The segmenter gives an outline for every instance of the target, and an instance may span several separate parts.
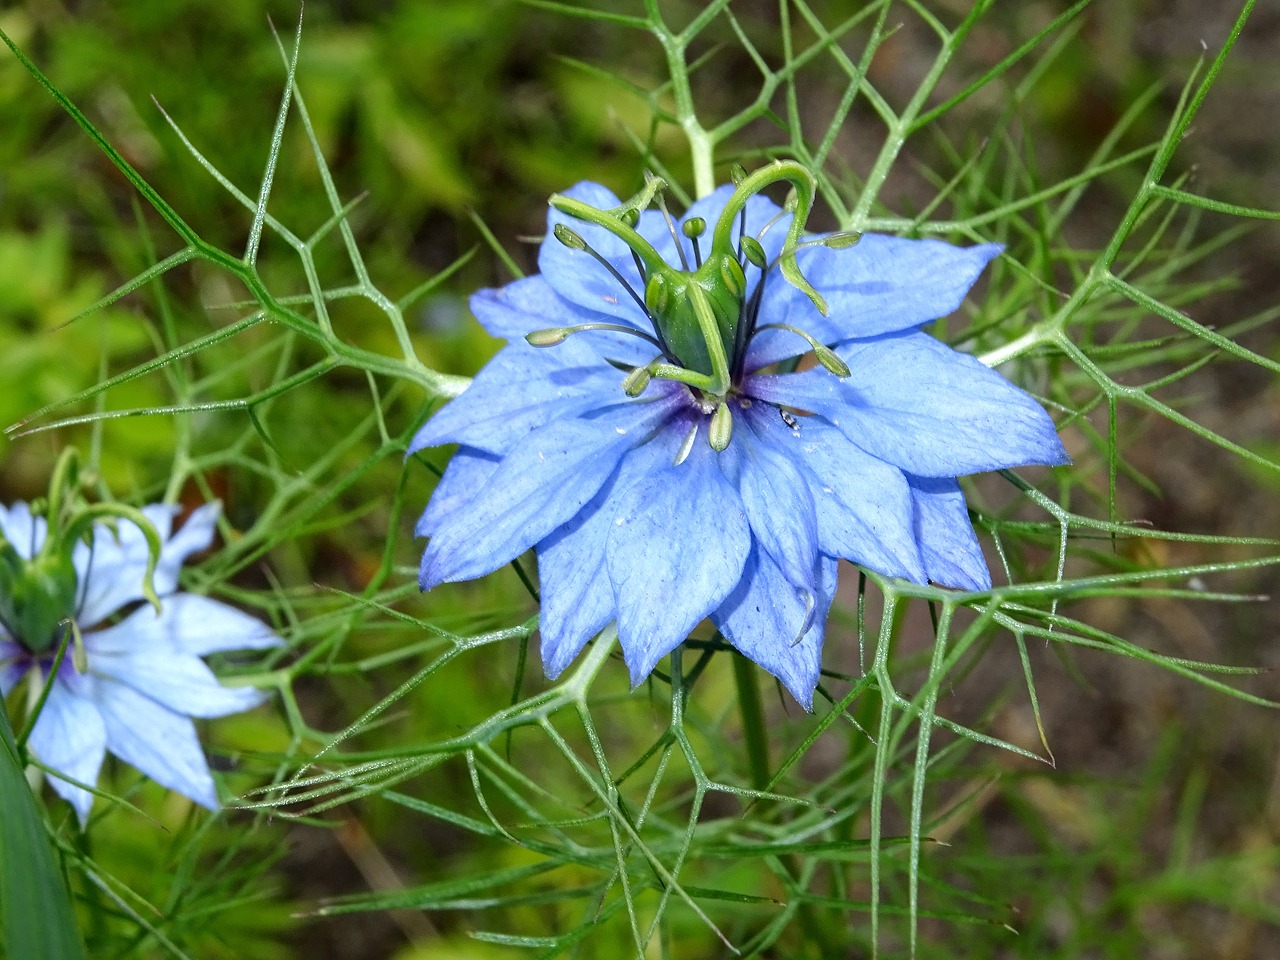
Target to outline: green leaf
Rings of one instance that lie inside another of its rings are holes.
[[[65,881],[54,859],[41,816],[23,772],[24,767],[5,712],[0,710],[0,826],[0,923],[5,955],[10,958],[41,958],[45,960],[83,960],[85,955],[78,933]]]

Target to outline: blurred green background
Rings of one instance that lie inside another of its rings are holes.
[[[633,138],[650,138],[648,105],[626,85],[652,88],[666,77],[658,46],[645,35],[504,0],[433,0],[429,3],[308,3],[297,78],[343,199],[367,194],[350,218],[376,284],[399,297],[474,250],[473,255],[407,317],[422,360],[444,371],[473,374],[497,347],[468,317],[466,294],[512,276],[484,237],[487,229],[522,268],[531,270],[548,194],[588,177],[627,193],[642,176]],[[1058,771],[1033,770],[998,755],[974,757],[964,776],[994,778],[957,820],[950,843],[989,855],[971,879],[1025,931],[1021,943],[999,930],[933,932],[951,956],[1264,958],[1280,936],[1280,802],[1274,718],[1146,667],[1084,656],[1066,668],[1042,651],[1040,696]],[[284,75],[267,17],[289,42],[298,6],[245,0],[107,3],[36,0],[0,11],[0,24],[190,224],[227,251],[242,249],[250,217],[189,157],[151,98],[232,182],[253,196],[262,173]],[[140,293],[70,327],[63,324],[108,291],[174,249],[173,237],[87,138],[6,52],[0,58],[0,415],[3,425],[157,354],[163,326],[157,297]],[[428,831],[402,808],[366,803],[339,810],[331,827],[276,825],[234,842],[236,818],[193,856],[213,858],[232,844],[267,871],[262,899],[228,908],[192,937],[193,956],[475,958],[515,955],[467,940],[468,914],[375,913],[328,920],[290,916],[333,894],[427,882],[494,859],[443,826]],[[1022,122],[1037,154],[1029,162],[1046,183],[1076,171],[1127,107],[1155,82],[1164,85],[1130,137],[1136,144],[1157,138],[1203,41],[1216,50],[1237,10],[1233,3],[1098,0],[1040,80]],[[1202,194],[1262,206],[1280,196],[1279,74],[1280,12],[1258,10],[1178,160]],[[1158,421],[1133,420],[1129,456],[1159,487],[1125,486],[1125,512],[1171,530],[1264,535],[1280,530],[1277,485]],[[1280,623],[1274,603],[1231,609],[1100,600],[1085,618],[1138,642],[1202,659],[1274,666]],[[384,550],[386,468],[346,492],[327,516],[360,515],[331,534],[320,531],[270,559],[281,580],[361,590]],[[1213,366],[1195,381],[1194,415],[1258,450],[1280,451],[1280,392],[1259,369]],[[1262,226],[1197,266],[1202,275],[1235,281],[1191,313],[1206,324],[1243,317],[1280,300],[1280,230]],[[362,378],[346,373],[274,410],[270,429],[286,468],[348,435],[361,417]],[[164,485],[174,427],[162,417],[108,423],[100,452],[104,478],[119,496],[154,496]],[[318,171],[295,124],[288,128],[270,212],[305,235],[328,217]],[[0,501],[39,496],[61,445],[92,442],[83,427],[0,441]],[[956,76],[977,75],[1068,4],[1031,0],[999,6],[970,40]],[[197,267],[168,278],[167,305],[182,341],[199,336],[239,315],[222,306],[243,296]],[[434,692],[407,702],[422,714],[396,720],[419,738],[509,694],[514,665],[505,662],[489,676],[462,677],[447,704]],[[903,25],[875,59],[870,79],[895,102],[909,96],[933,47],[927,28],[904,12]],[[313,726],[337,730],[399,678],[354,676],[311,683],[298,694]],[[698,73],[696,88],[705,115],[720,116],[754,93],[754,68],[726,28],[721,51]],[[536,609],[508,571],[428,608],[444,622],[465,623],[472,607],[513,623]],[[1026,741],[1028,712],[998,699],[1020,675],[1017,664],[994,665],[951,708],[989,716],[998,736]],[[167,838],[141,831],[104,842],[94,852],[162,901]],[[1141,169],[1122,170],[1091,191],[1070,229],[1081,246],[1106,241]],[[905,211],[926,203],[935,148],[926,140],[905,156],[885,198]],[[284,727],[258,716],[219,725],[218,749],[283,749]],[[738,2],[732,8],[762,53],[778,57],[777,11],[769,2]],[[856,110],[838,147],[839,162],[865,171],[880,130]],[[366,348],[394,353],[391,335],[356,308],[334,314],[343,337]],[[167,380],[154,374],[110,393],[110,409],[172,403]],[[249,477],[225,476],[219,489],[232,519],[252,516],[262,492]],[[806,74],[799,92],[820,117],[841,94],[840,77]],[[298,289],[296,265],[268,240],[262,271],[283,289]],[[750,158],[783,136],[766,118],[743,131],[737,147]],[[994,88],[946,122],[957,136],[992,115]],[[660,127],[650,142],[678,176],[687,171],[676,131]],[[392,431],[406,431],[423,410],[409,391],[396,400]],[[247,428],[238,413],[203,422],[213,444]],[[398,642],[389,634],[357,638],[348,653],[371,655]],[[858,6],[833,0],[813,7],[830,24]],[[1277,357],[1274,329],[1250,333],[1250,347]],[[340,246],[317,252],[320,271],[343,271]],[[569,62],[576,57],[618,76],[616,85]],[[943,0],[933,6],[950,20],[968,4]],[[677,22],[696,7],[663,3]],[[250,370],[227,386],[261,386]],[[414,562],[406,535],[400,561]]]

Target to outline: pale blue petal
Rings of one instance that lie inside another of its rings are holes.
[[[637,482],[670,466],[687,425],[671,425],[655,439],[627,453],[612,476],[576,517],[550,534],[537,547],[542,602],[540,624],[542,658],[546,675],[552,679],[558,676],[592,637],[616,617],[616,603],[606,564],[606,549],[619,499]]]
[[[85,678],[92,679],[94,700],[105,724],[107,749],[161,785],[181,794],[210,809],[217,809],[219,805],[215,787],[192,721],[172,711],[129,686],[101,677]]]
[[[799,417],[795,429],[785,424],[774,407],[756,404],[744,420],[754,434],[791,458],[808,480],[815,510],[818,548],[822,554],[851,560],[884,575],[925,583],[925,572],[913,523],[914,507],[907,480],[899,469],[864,452],[830,424],[817,417]]]
[[[470,298],[469,304],[473,314],[491,336],[508,341],[521,341],[530,332],[551,327],[567,325],[578,322],[572,309],[550,286],[540,274],[516,280],[500,288],[487,288],[476,291]]]
[[[700,440],[682,465],[665,468],[620,495],[607,548],[607,566],[617,602],[619,635],[633,685],[640,683],[661,659],[687,637],[692,628],[719,607],[739,581],[751,543],[750,529],[738,494],[722,475],[711,448]]]
[[[916,531],[929,580],[941,585],[966,590],[980,591],[992,588],[990,572],[970,520],[964,496],[955,478],[932,478],[908,477],[916,507]]]
[[[47,524],[43,517],[32,517],[28,503],[18,501],[7,509],[0,504],[0,531],[24,560],[30,560],[43,544],[46,536]]]
[[[826,620],[837,584],[837,560],[821,557],[810,577],[817,585],[808,630],[800,636],[809,609],[802,595],[767,554],[753,548],[744,568],[740,583],[711,618],[733,646],[779,679],[806,710],[811,710],[813,694],[819,675]]]
[[[556,224],[565,224],[581,236],[594,251],[609,261],[641,299],[644,295],[644,286],[629,247],[604,228],[570,217],[551,206],[548,211],[547,234],[539,249],[538,265],[541,274],[559,295],[577,306],[647,329],[648,323],[645,312],[621,284],[588,251],[568,248],[554,237]],[[583,182],[563,192],[564,196],[582,201],[597,209],[611,209],[622,202],[608,189],[598,184]],[[652,244],[660,244],[668,228],[659,212],[648,210],[642,213],[636,230]]]
[[[158,614],[148,605],[141,607],[120,623],[85,635],[86,650],[92,658],[98,655],[123,656],[169,651],[197,656],[226,651],[271,649],[283,643],[262,621],[222,602],[196,594],[180,593],[162,598],[161,610]]]
[[[961,248],[933,239],[917,240],[865,233],[855,247],[837,250],[824,247],[807,247],[796,255],[801,271],[826,300],[830,311],[824,318],[808,297],[774,272],[769,278],[762,304],[760,324],[783,322],[801,328],[822,343],[833,344],[854,338],[866,338],[916,327],[955,312],[986,265],[1003,249],[996,243]],[[747,360],[750,370],[807,351],[805,343],[790,333],[772,330],[760,332],[752,342]]]
[[[181,715],[204,718],[218,717],[247,710],[259,705],[266,699],[260,691],[247,687],[223,687],[213,673],[198,657],[160,648],[153,648],[123,655],[92,655],[88,669],[95,676],[125,684]]]
[[[820,367],[798,374],[753,377],[749,387],[754,396],[818,413],[840,428],[856,444],[878,458],[919,476],[950,477],[1031,464],[1057,465],[1070,462],[1050,418],[1036,400],[969,355],[958,353],[921,331],[846,344],[837,351],[853,372],[842,381]]]
[[[612,316],[585,309],[561,297],[540,274],[516,281],[501,288],[482,290],[473,295],[470,302],[472,311],[492,335],[515,342],[536,330],[596,322],[619,323],[652,334],[652,326],[646,318]],[[655,348],[637,337],[604,331],[590,331],[576,334],[556,347],[544,350],[560,350],[567,346],[591,350],[598,358],[607,357],[633,365],[646,364],[655,354]]]
[[[773,449],[768,441],[748,429],[741,431],[725,454],[737,454],[739,465],[737,486],[754,539],[776,564],[794,587],[810,592],[814,590],[813,576],[818,550],[818,534],[814,503],[809,484],[801,470],[788,455]]]
[[[575,417],[585,411],[626,398],[620,386],[624,374],[600,361],[596,355],[574,344],[573,339],[555,348],[535,348],[520,340],[503,349],[484,367],[462,394],[445,405],[420,429],[410,445],[409,452],[449,443],[457,443],[495,454],[505,454],[532,431],[552,421]]]
[[[28,745],[34,756],[47,766],[80,783],[96,786],[106,749],[106,733],[102,717],[91,700],[76,693],[72,687],[84,686],[79,677],[72,677],[67,683],[60,679],[55,682],[31,733]],[[94,794],[51,774],[48,782],[52,788],[74,808],[82,828],[87,822],[94,798]]]
[[[443,521],[475,497],[495,472],[500,462],[500,457],[467,447],[461,447],[455,452],[436,487],[427,506],[415,527],[415,537],[431,536]]]
[[[101,524],[95,527],[93,546],[78,543],[72,557],[79,579],[80,600],[77,618],[82,627],[92,626],[130,603],[143,599],[142,586],[149,555],[147,543],[140,529],[128,520],[116,521],[116,533]],[[161,596],[177,591],[180,568],[189,555],[207,548],[212,542],[221,505],[215,501],[196,508],[176,535],[170,536],[173,519],[180,509],[177,505],[156,504],[142,508],[142,512],[156,529],[161,540],[161,553],[154,577],[155,592]]]
[[[438,584],[481,576],[512,560],[575,516],[591,499],[613,471],[625,451],[645,441],[681,400],[673,394],[652,402],[628,402],[604,409],[592,418],[552,422],[534,432],[506,456],[483,489],[465,508],[443,517],[424,554],[419,576],[424,591]]]

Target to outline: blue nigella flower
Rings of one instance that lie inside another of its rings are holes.
[[[161,539],[153,583],[160,610],[142,602],[150,553],[146,536],[136,524],[119,519],[115,533],[95,525],[90,544],[78,539],[70,553],[70,567],[46,579],[33,574],[46,559],[56,572],[57,555],[45,549],[49,524],[20,502],[7,509],[0,505],[0,540],[18,572],[10,585],[53,584],[44,596],[65,596],[67,609],[45,619],[38,632],[30,626],[41,618],[25,615],[23,597],[0,597],[0,692],[7,696],[26,675],[33,700],[46,682],[58,645],[48,629],[73,618],[82,634],[83,648],[66,654],[27,742],[29,751],[51,771],[50,786],[73,806],[82,824],[86,823],[95,795],[56,775],[95,786],[106,751],[112,753],[162,785],[214,810],[219,799],[191,718],[218,717],[252,708],[264,700],[258,690],[222,686],[200,657],[214,652],[275,647],[282,642],[261,622],[225,604],[202,596],[178,592],[178,572],[186,557],[211,545],[220,506],[216,502],[196,509],[176,533],[170,531],[177,507],[153,504],[140,511]]]
[[[411,451],[447,443],[460,444],[416,530],[430,539],[421,564],[420,587],[479,577],[536,547],[540,580],[542,655],[547,675],[558,676],[591,638],[614,620],[634,684],[708,617],[730,643],[781,680],[807,709],[818,678],[825,619],[835,591],[837,559],[848,559],[886,576],[971,590],[992,585],[956,477],[1006,467],[1069,461],[1049,417],[1034,399],[973,358],[949,348],[920,328],[956,310],[999,245],[967,247],[881,235],[802,237],[813,183],[795,164],[777,164],[700,199],[679,222],[648,208],[654,187],[625,204],[598,184],[583,183],[553,199],[537,275],[473,295],[471,309],[490,334],[509,341],[466,391],[435,414],[412,442]],[[801,200],[781,209],[758,190],[781,178],[793,183]]]

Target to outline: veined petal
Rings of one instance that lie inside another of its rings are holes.
[[[7,508],[0,504],[0,531],[24,560],[30,560],[43,544],[47,534],[47,523],[44,517],[32,517],[28,503],[20,501]]]
[[[820,367],[798,374],[753,377],[750,390],[755,397],[820,413],[859,446],[880,459],[920,476],[950,477],[1031,464],[1059,465],[1070,461],[1050,418],[1038,402],[972,357],[953,350],[921,331],[850,343],[836,350],[853,372],[842,381]]]
[[[501,456],[527,435],[552,420],[565,419],[625,397],[620,385],[623,374],[571,341],[554,348],[535,348],[520,340],[503,349],[485,366],[463,393],[443,406],[418,432],[409,446],[409,452],[449,443],[458,443]]]
[[[787,426],[772,406],[758,405],[750,410],[746,421],[757,436],[789,457],[808,480],[815,512],[818,550],[825,555],[851,560],[885,575],[925,583],[926,576],[913,523],[914,507],[907,480],[899,469],[868,454],[820,417],[799,417],[795,430]]]
[[[424,512],[415,527],[415,537],[431,536],[444,520],[476,496],[492,476],[501,461],[499,456],[462,446],[454,454],[439,481]]]
[[[77,618],[83,626],[92,626],[128,604],[143,599],[142,586],[149,555],[146,539],[135,524],[123,519],[118,521],[116,534],[101,525],[95,528],[93,545],[77,544],[73,555],[81,596]],[[195,509],[177,533],[170,537],[173,519],[180,509],[177,505],[157,504],[142,507],[142,512],[155,528],[161,539],[161,551],[154,577],[154,589],[160,597],[177,591],[179,570],[189,555],[207,548],[212,542],[221,505],[215,501]]]
[[[678,466],[667,467],[636,484],[620,496],[606,550],[608,569],[617,603],[619,635],[633,685],[640,683],[662,657],[683,641],[698,623],[717,609],[738,583],[751,545],[750,529],[738,494],[722,475],[714,453],[706,443],[695,442],[688,458]]]
[[[764,323],[784,322],[804,330],[821,343],[832,345],[854,338],[866,338],[916,327],[955,312],[986,265],[1004,249],[996,243],[961,248],[935,239],[916,240],[866,233],[853,248],[806,247],[797,254],[797,262],[805,276],[822,293],[829,306],[828,316],[822,316],[807,296],[780,278],[769,277],[760,314]],[[754,338],[747,358],[750,370],[805,352],[803,341],[783,331],[766,330]]]
[[[820,558],[810,578],[817,585],[811,609],[780,568],[768,555],[753,547],[735,590],[712,616],[713,621],[733,646],[780,680],[807,711],[811,710],[813,694],[819,675],[826,620],[837,584],[837,560],[827,557]],[[810,615],[809,626],[802,636],[806,615]]]
[[[535,330],[597,322],[617,323],[651,334],[652,330],[647,318],[604,314],[580,306],[560,296],[540,274],[516,281],[501,288],[480,290],[471,297],[471,310],[493,336],[516,342]],[[590,331],[576,334],[555,348],[539,348],[548,351],[558,351],[567,346],[588,350],[598,359],[607,357],[632,365],[643,365],[653,358],[656,349],[637,337],[608,331]],[[575,359],[578,364],[587,361]]]
[[[538,265],[541,274],[560,296],[579,306],[644,328],[648,327],[645,312],[610,272],[585,250],[572,249],[559,242],[554,235],[555,226],[563,224],[579,234],[591,248],[613,266],[641,299],[644,295],[644,286],[630,249],[622,240],[603,228],[569,216],[552,207],[548,211],[547,234],[539,249]],[[621,202],[608,188],[589,182],[582,182],[563,192],[564,196],[581,201],[599,210],[607,210],[619,206]],[[641,216],[635,230],[652,244],[660,243],[667,227],[661,214],[647,209]]]
[[[247,687],[223,687],[213,673],[198,657],[162,648],[141,649],[127,654],[97,654],[90,659],[89,669],[94,675],[129,686],[178,714],[192,717],[209,718],[245,711],[261,704],[265,698],[261,692]]]
[[[619,498],[638,482],[671,466],[687,426],[677,423],[664,429],[657,437],[625,454],[614,473],[579,514],[545,538],[537,547],[542,603],[540,624],[542,659],[547,676],[555,680],[591,638],[616,617],[616,602],[606,563],[606,548]]]
[[[777,450],[752,431],[745,430],[740,443],[731,444],[726,454],[737,454],[739,463],[737,486],[755,542],[776,564],[793,587],[812,592],[815,563],[818,555],[818,533],[813,498],[805,476],[791,458]]]
[[[105,724],[107,749],[161,785],[184,795],[208,809],[217,809],[219,805],[215,787],[192,721],[122,683],[101,676],[87,676],[92,682],[93,698]]]
[[[60,679],[53,684],[48,697],[31,733],[28,744],[33,754],[45,765],[80,783],[96,786],[106,749],[106,734],[103,719],[92,701],[73,690],[79,678],[73,678],[69,684]],[[86,824],[94,798],[93,794],[52,774],[49,780],[50,786],[74,808],[82,827]]]
[[[960,589],[978,591],[990,589],[992,584],[988,567],[970,520],[964,496],[955,478],[927,478],[908,476],[915,505],[915,527],[928,578],[938,584]]]
[[[263,622],[224,603],[197,594],[179,593],[162,598],[159,614],[148,606],[141,607],[119,623],[85,635],[85,647],[92,661],[99,656],[117,657],[172,652],[195,656],[234,650],[261,650],[280,646],[283,642]]]
[[[649,402],[628,402],[604,409],[591,417],[552,422],[531,434],[503,459],[487,483],[466,508],[442,518],[424,554],[419,578],[423,591],[440,583],[479,577],[510,561],[576,515],[591,499],[613,471],[625,451],[643,442],[681,402],[676,395]]]

